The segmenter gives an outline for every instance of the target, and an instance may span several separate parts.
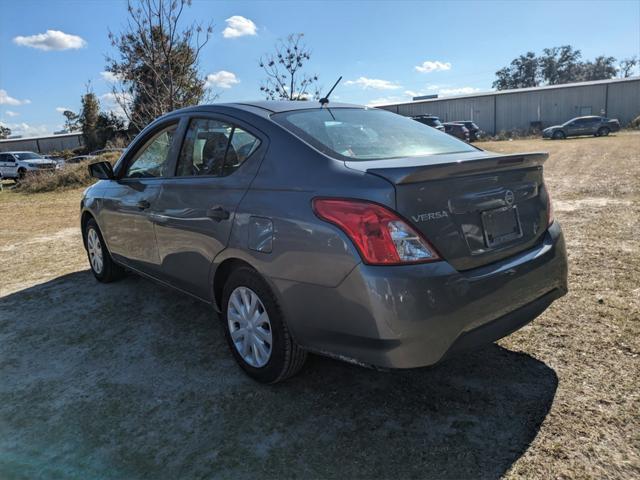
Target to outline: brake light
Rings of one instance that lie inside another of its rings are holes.
[[[551,195],[548,189],[547,188],[548,206],[548,227],[555,221],[553,203],[552,200]]]
[[[360,200],[317,198],[313,200],[313,212],[320,218],[335,225],[345,232],[357,248],[364,262],[373,265],[388,265],[412,263],[421,263],[435,261],[440,259],[434,248],[401,218],[396,213],[385,207],[371,202]]]

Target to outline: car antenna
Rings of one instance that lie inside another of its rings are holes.
[[[325,97],[321,98],[320,99],[319,101],[321,105],[321,108],[327,104],[329,103],[329,97],[342,78],[342,76],[340,76],[328,93]]]

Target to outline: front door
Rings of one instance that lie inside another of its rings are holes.
[[[12,154],[6,153],[0,153],[0,174],[5,178],[13,178],[17,177],[17,164],[15,159]]]
[[[236,209],[257,171],[266,142],[261,142],[258,133],[253,133],[219,116],[218,118],[194,118],[190,120],[177,162],[175,177],[163,180],[158,199],[152,209],[151,217],[155,225],[162,275],[175,286],[202,298],[209,299],[212,293],[209,276],[212,263],[217,254],[225,248],[229,239]]]
[[[159,258],[153,223],[149,215],[157,201],[162,179],[168,172],[171,149],[178,123],[173,123],[150,133],[147,139],[142,141],[142,146],[131,154],[124,169],[124,173],[117,179],[106,185],[103,196],[103,203],[98,219],[104,237],[110,252],[120,262],[146,273],[156,274],[159,263]]]

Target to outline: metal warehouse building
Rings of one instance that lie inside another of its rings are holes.
[[[49,153],[53,151],[58,151],[77,148],[82,145],[82,132],[74,132],[70,133],[44,136],[23,138],[13,138],[0,140],[0,152],[5,151],[31,151],[43,154]]]
[[[560,124],[574,117],[588,115],[602,115],[618,119],[623,127],[640,114],[640,76],[631,78],[586,82],[498,91],[451,97],[422,100],[405,103],[385,105],[377,107],[408,116],[427,114],[437,115],[443,121],[472,120],[484,131],[496,134],[501,131],[524,130]]]

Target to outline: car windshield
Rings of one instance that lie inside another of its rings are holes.
[[[14,156],[18,158],[20,160],[26,160],[43,159],[43,157],[35,153],[31,152],[18,152],[20,153],[15,153]]]
[[[474,151],[473,147],[457,139],[412,119],[383,110],[359,108],[318,108],[311,110],[302,110],[279,113],[272,116],[274,120],[319,150],[333,157],[345,160],[372,160],[414,156],[455,153]]]

